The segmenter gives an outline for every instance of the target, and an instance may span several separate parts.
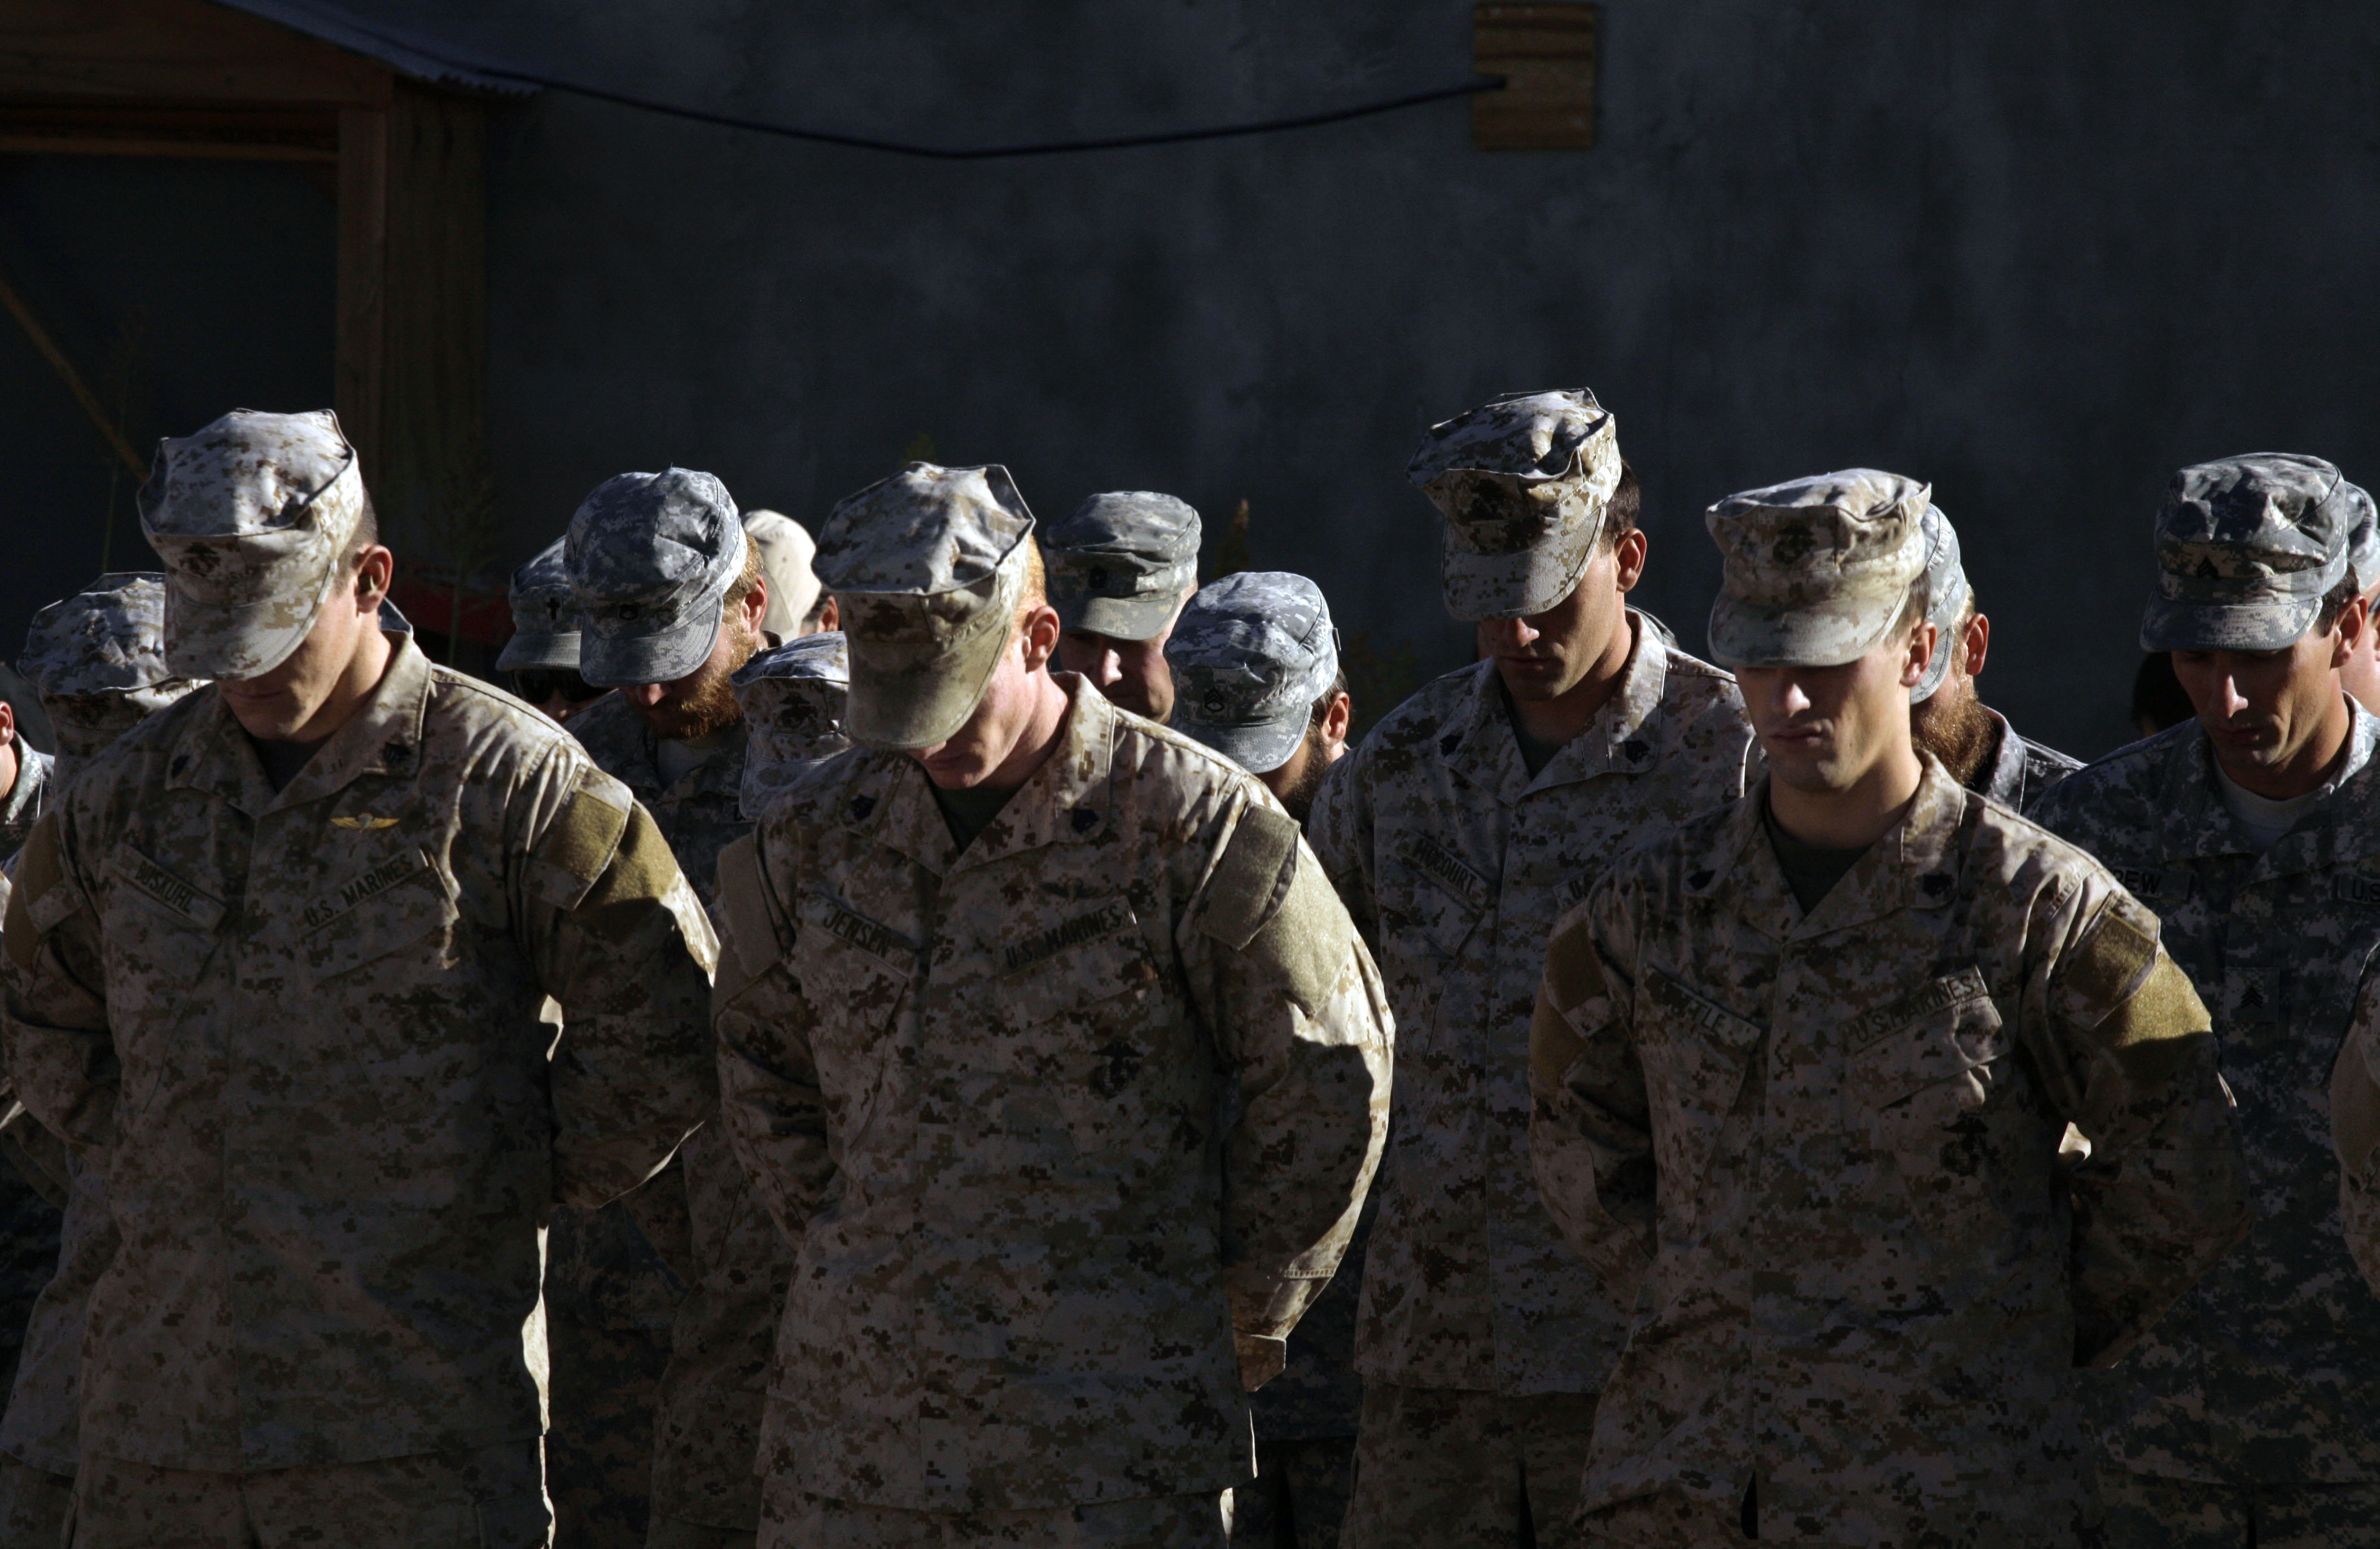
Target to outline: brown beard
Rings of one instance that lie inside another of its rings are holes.
[[[1959,693],[1948,682],[1933,698],[1912,708],[1912,738],[1920,752],[1930,754],[1943,764],[1947,772],[1962,786],[1968,786],[1996,748],[1999,723],[1964,684]]]
[[[1322,756],[1322,742],[1319,731],[1310,727],[1306,734],[1306,744],[1310,756],[1296,783],[1279,798],[1282,805],[1293,818],[1303,828],[1308,820],[1314,802],[1332,766],[1331,761]]]
[[[660,703],[649,708],[631,703],[630,707],[656,736],[667,741],[696,742],[737,722],[744,714],[731,685],[731,676],[753,653],[759,642],[757,636],[740,637],[726,664],[707,662],[690,686],[666,694]]]

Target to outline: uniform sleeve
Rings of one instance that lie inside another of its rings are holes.
[[[725,847],[717,865],[722,933],[721,967],[712,1000],[722,1120],[727,1139],[761,1200],[787,1239],[797,1242],[830,1186],[838,1164],[811,1043],[816,1020],[787,964],[794,933],[763,855],[764,832],[757,831]]]
[[[1234,1085],[1233,1121],[1223,1138],[1224,1278],[1245,1384],[1252,1388],[1281,1368],[1287,1334],[1332,1277],[1352,1238],[1387,1133],[1392,1023],[1377,971],[1346,911],[1290,817],[1253,799],[1242,808],[1212,869],[1185,914],[1179,941],[1193,993]]]
[[[5,923],[6,1068],[18,1099],[46,1128],[77,1147],[103,1148],[110,1141],[121,1073],[108,1023],[98,919],[86,892],[71,873],[72,826],[69,808],[55,808],[37,824],[19,855]]]
[[[2380,974],[2368,974],[2361,987],[2350,1028],[2335,1066],[2331,1095],[2334,1145],[2339,1161],[2342,1223],[2350,1253],[2367,1281],[2380,1292]]]
[[[1586,1260],[1609,1295],[1622,1306],[1631,1306],[1654,1253],[1655,1177],[1646,1089],[1633,1034],[1633,979],[1615,960],[1617,933],[1600,923],[1621,914],[1617,889],[1607,881],[1558,925],[1548,947],[1532,1023],[1530,1040],[1530,1154],[1540,1192],[1556,1227]]]
[[[1374,877],[1374,824],[1364,771],[1364,755],[1361,749],[1337,761],[1317,793],[1305,838],[1364,940],[1377,951],[1379,941],[1378,911]]]
[[[589,765],[577,765],[564,803],[529,848],[523,877],[528,949],[544,989],[562,1008],[564,1025],[551,1065],[555,1197],[564,1203],[594,1208],[635,1188],[665,1163],[679,1143],[716,1107],[716,1084],[708,1028],[709,977],[718,951],[711,927],[655,823],[617,781]]]
[[[2085,880],[2078,890],[2047,889],[2035,908],[2034,938],[2045,944],[2029,965],[2027,1023],[2050,1028],[2055,1041],[2040,1060],[2061,1113],[2089,1144],[2088,1155],[2067,1174],[2074,1208],[2070,1266],[2078,1366],[2110,1366],[2247,1230],[2250,1221],[2245,1164],[2232,1102],[2219,1077],[2210,1019],[2186,975],[2162,952],[2155,916],[2111,883]]]

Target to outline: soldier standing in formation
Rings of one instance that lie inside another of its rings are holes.
[[[1710,638],[1736,672],[1771,771],[1748,795],[1636,852],[1565,919],[1549,947],[1533,1039],[1533,1154],[1548,1203],[1617,1301],[1645,1310],[1602,1397],[1581,1501],[1593,1543],[1680,1548],[1748,1540],[1980,1549],[2081,1542],[2095,1514],[2071,1371],[2117,1360],[2243,1227],[2245,1179],[2202,1006],[2156,944],[2156,924],[2089,857],[1967,791],[1912,748],[1906,703],[1937,645],[1925,605],[1924,487],[1891,475],[1858,469],[1730,497],[1707,519],[1726,563]],[[2059,1144],[2070,1120],[2098,1147],[2088,1168],[2065,1176]]]
[[[654,817],[705,908],[717,917],[717,856],[751,826],[741,811],[749,730],[731,680],[765,646],[770,591],[759,546],[749,539],[726,489],[713,475],[674,468],[660,474],[624,473],[597,487],[572,519],[565,553],[581,624],[579,674],[614,694],[574,718],[570,728],[600,767],[625,784]],[[674,1308],[670,1358],[650,1400],[649,1549],[726,1549],[751,1543],[760,1518],[759,1484],[753,1471],[771,1345],[792,1265],[792,1248],[766,1222],[717,1122],[708,1122],[681,1147],[677,1166],[626,1200],[662,1249],[680,1262],[686,1291]]]
[[[771,805],[790,789],[805,768],[852,745],[843,732],[849,679],[847,649],[840,631],[807,635],[755,654],[730,680],[749,728],[738,807],[747,823],[758,822]]]
[[[1912,739],[1917,751],[1939,760],[1954,781],[2013,810],[2023,811],[2035,797],[2079,767],[2079,761],[2019,735],[2001,714],[1980,703],[1974,679],[1984,670],[1990,638],[1990,619],[1978,611],[1974,593],[1962,569],[1957,533],[1947,516],[1929,502],[1925,517],[1928,616],[1936,630],[1935,652],[1921,681],[1910,690]]]
[[[1241,1393],[1281,1368],[1283,1336],[1337,1265],[1377,1159],[1387,1110],[1388,1034],[1370,961],[1296,832],[1251,779],[1197,744],[1111,707],[1077,674],[1045,672],[1060,622],[1044,601],[1030,515],[1003,469],[914,466],[838,504],[820,535],[819,571],[841,607],[851,662],[846,730],[862,749],[813,768],[721,865],[727,947],[715,998],[727,1131],[799,1260],[779,1334],[764,1451],[764,1545],[1221,1545],[1220,1494],[1247,1474],[1247,1428]]]
[[[9,1056],[26,1106],[101,1170],[122,1244],[89,1301],[74,1532],[85,1549],[194,1541],[536,1544],[551,1532],[540,1467],[543,1352],[537,1317],[541,1223],[552,1198],[596,1204],[640,1183],[714,1102],[702,1008],[712,936],[650,818],[547,720],[424,657],[378,620],[392,558],[378,543],[356,455],[329,414],[234,414],[163,446],[140,503],[144,529],[167,563],[166,661],[176,675],[215,678],[100,754],[37,829],[20,861],[6,928]],[[538,1012],[549,994],[565,1010],[559,1049]]]
[[[1079,673],[1113,703],[1160,723],[1168,720],[1175,694],[1163,650],[1176,618],[1196,588],[1201,523],[1195,509],[1172,496],[1146,491],[1118,491],[1093,495],[1066,520],[1053,525],[1038,538],[1050,600],[1062,625],[1054,662],[1058,670]]]
[[[0,1543],[42,1546],[65,1544],[79,1457],[77,1432],[84,1315],[90,1291],[114,1257],[117,1241],[99,1172],[26,1117],[7,1125],[12,1161],[45,1177],[65,1205],[51,1277],[37,1289],[0,1430]],[[53,767],[58,791],[66,789],[80,768],[144,719],[205,684],[172,674],[164,661],[163,576],[152,574],[117,573],[102,575],[83,593],[43,608],[34,618],[18,668],[36,689],[58,745]],[[6,903],[9,884],[0,876],[0,907]]]
[[[1597,1392],[1626,1335],[1631,1307],[1606,1295],[1544,1211],[1526,1158],[1528,1024],[1552,923],[1621,852],[1689,815],[1741,794],[1751,735],[1731,680],[1664,644],[1625,605],[1646,563],[1635,487],[1609,414],[1581,390],[1506,397],[1432,429],[1408,471],[1444,515],[1443,582],[1448,611],[1476,623],[1482,661],[1428,685],[1384,719],[1322,789],[1310,826],[1314,847],[1381,961],[1397,1026],[1397,1122],[1363,1288],[1357,1363],[1365,1377],[1356,1481],[1344,1536],[1361,1549],[1505,1547],[1530,1523],[1540,1544],[1567,1543]]]
[[[517,696],[560,723],[608,692],[587,684],[577,672],[581,633],[575,594],[571,590],[564,553],[565,539],[558,539],[514,572],[508,587],[508,601],[515,630],[494,663],[498,671],[507,673]]]
[[[1302,825],[1317,791],[1343,756],[1351,705],[1338,657],[1337,636],[1321,589],[1305,576],[1277,572],[1239,572],[1203,587],[1184,608],[1166,645],[1166,660],[1178,694],[1172,728],[1221,753],[1256,776]],[[1257,1478],[1234,1491],[1232,1543],[1258,1549],[1335,1549],[1350,1495],[1363,1385],[1354,1367],[1355,1313],[1377,1196],[1369,1195],[1336,1276],[1288,1337],[1284,1370],[1249,1398],[1256,1435]]]
[[[2223,1258],[2121,1366],[2088,1385],[2113,1549],[2232,1549],[2243,1543],[2327,1549],[2370,1544],[2380,1516],[2380,1302],[2355,1269],[2343,1235],[2325,1093],[2380,940],[2380,722],[2345,696],[2339,675],[2371,624],[2351,556],[2355,534],[2373,520],[2372,500],[2325,460],[2266,453],[2198,465],[2177,473],[2154,526],[2158,587],[2142,623],[2143,649],[2168,649],[2197,718],[2079,771],[2035,805],[2040,823],[2093,853],[2162,918],[2164,945],[2209,1001],[2224,1076],[2238,1099],[2255,1223],[2242,1248]]]

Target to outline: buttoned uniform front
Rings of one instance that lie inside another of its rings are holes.
[[[1398,1026],[1397,1114],[1364,1282],[1356,1365],[1368,1381],[1508,1395],[1592,1392],[1603,1383],[1629,1325],[1629,1309],[1610,1301],[1544,1212],[1527,1161],[1529,1019],[1550,927],[1625,850],[1684,818],[1741,795],[1754,740],[1731,677],[1661,643],[1631,618],[1636,639],[1620,685],[1592,723],[1531,778],[1524,763],[1492,660],[1438,679],[1385,718],[1324,785],[1308,829],[1313,846],[1378,957]]]
[[[464,1451],[540,1434],[545,1355],[538,1309],[541,1224],[552,1201],[599,1204],[647,1178],[715,1100],[701,1009],[715,948],[707,921],[649,817],[553,724],[513,698],[431,663],[400,637],[380,684],[277,795],[245,733],[212,690],[161,711],[92,762],[28,846],[6,929],[10,1051],[23,1097],[43,1121],[100,1162],[123,1246],[91,1298],[82,1413],[83,1455],[216,1475]],[[559,1047],[538,1011],[549,995],[565,1010]]]
[[[2375,993],[2372,962],[2380,934],[2380,721],[2356,708],[2351,733],[2363,766],[2262,854],[2222,801],[2209,742],[2194,720],[2090,764],[2035,804],[2035,820],[2093,853],[2162,917],[2165,946],[2211,1007],[2223,1074],[2239,1103],[2256,1219],[2249,1237],[2167,1315],[2126,1365],[2091,1381],[2088,1391],[2107,1465],[2129,1473],[2258,1489],[2295,1485],[2380,1485],[2380,1300],[2358,1274],[2343,1236],[2325,1094],[2360,998]]]
[[[761,1509],[755,1469],[771,1351],[793,1265],[792,1248],[764,1212],[719,1125],[713,1121],[688,1137],[679,1155],[682,1177],[661,1176],[649,1187],[677,1187],[685,1193],[686,1296],[674,1310],[670,1363],[662,1375],[654,1424],[651,1517],[748,1533],[756,1530]],[[652,815],[714,920],[718,915],[717,877],[719,853],[751,829],[740,805],[749,730],[743,720],[722,732],[722,744],[672,784],[661,774],[658,738],[615,696],[575,716],[569,727],[604,770],[623,781]]]
[[[765,1443],[771,1520],[794,1519],[816,1498],[935,1513],[1070,1512],[1082,1503],[1205,1494],[1206,1500],[1251,1473],[1241,1362],[1262,1367],[1340,1259],[1378,1155],[1388,1106],[1389,1025],[1370,959],[1289,820],[1253,779],[1198,744],[1112,707],[1077,674],[1057,674],[1070,702],[1057,748],[963,852],[955,848],[922,769],[904,756],[855,748],[816,766],[721,863],[724,963],[715,999],[726,1128],[763,1201],[796,1247],[797,1266],[778,1340]]]
[[[1731,1537],[1747,1486],[1757,1477],[1757,1539],[1854,1545],[2001,1546],[2082,1543],[2097,1514],[2072,1369],[2114,1361],[2245,1228],[2247,1178],[2201,1004],[2156,943],[2157,921],[2083,853],[1955,784],[1932,758],[1905,813],[1810,912],[1802,912],[1764,829],[1767,785],[1629,856],[1556,930],[1533,1033],[1533,1156],[1548,1206],[1615,1299],[1644,1310],[1598,1408],[1581,1506],[1593,1541],[1667,1545]],[[2058,1154],[2070,1121],[2095,1145],[2080,1168]]]

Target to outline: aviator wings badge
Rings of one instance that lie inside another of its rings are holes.
[[[382,817],[366,814],[352,816],[334,816],[330,820],[334,826],[351,830],[376,831],[395,827],[399,820],[394,817]]]

